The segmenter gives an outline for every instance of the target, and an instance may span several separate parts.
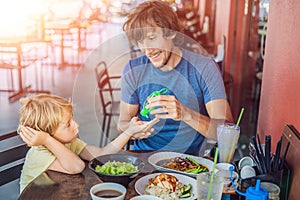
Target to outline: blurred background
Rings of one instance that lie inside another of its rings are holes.
[[[110,76],[121,75],[124,64],[138,53],[130,43],[124,38],[122,27],[124,20],[131,9],[138,5],[142,0],[12,0],[0,2],[0,137],[17,130],[19,118],[19,98],[36,93],[49,93],[72,99],[76,104],[74,115],[80,126],[80,137],[88,143],[96,145],[102,145],[115,138],[118,134],[116,128],[117,117],[116,115],[109,125],[109,134],[107,140],[99,144],[99,140],[103,135],[102,126],[104,115],[99,94],[93,91],[84,95],[76,93],[80,90],[84,90],[89,78],[83,74],[87,73],[94,77],[94,69],[97,63],[104,60],[108,64]],[[263,0],[224,1],[218,0],[172,0],[169,4],[177,13],[184,28],[184,34],[191,38],[195,44],[202,46],[208,54],[214,58],[220,65],[228,98],[232,108],[233,115],[236,121],[242,106],[245,110],[241,125],[241,134],[235,157],[239,158],[248,153],[248,146],[251,136],[256,135],[264,55],[265,42],[269,9],[269,0]],[[5,146],[11,146],[21,142],[18,138],[17,141],[5,141]],[[186,47],[194,51],[199,49],[191,43]],[[124,47],[128,49],[120,51],[126,53],[120,55],[119,50]],[[119,86],[118,80],[114,85]]]
[[[0,85],[0,114],[0,136],[16,129],[18,125],[19,98],[32,93],[46,92],[59,95],[68,98],[72,98],[75,80],[87,59],[96,48],[118,34],[123,34],[122,24],[129,11],[143,1],[138,0],[26,0],[13,0],[9,1],[1,1],[0,12]],[[184,27],[184,33],[207,51],[209,55],[215,58],[217,62],[221,62],[225,86],[229,102],[233,105],[232,111],[236,120],[241,107],[246,107],[242,123],[241,138],[245,138],[242,143],[246,143],[250,136],[256,133],[256,129],[260,92],[261,76],[264,57],[264,48],[269,8],[269,2],[265,0],[257,1],[231,2],[231,8],[223,7],[225,2],[214,0],[180,0],[169,1],[170,5],[177,13]],[[110,67],[110,74],[115,75],[120,75],[124,64],[133,54],[122,57],[120,63]],[[241,11],[239,7],[243,7],[243,17],[248,20],[242,26],[238,20]],[[101,51],[96,53],[100,58],[105,58],[108,51]],[[130,52],[133,47],[127,42],[125,37],[122,46],[127,46]],[[198,51],[193,45],[186,47]],[[220,22],[220,15],[227,16]],[[239,33],[243,36],[243,40],[238,39]],[[99,127],[91,130],[98,133]],[[105,48],[116,48],[108,44]],[[239,55],[242,51],[247,57]],[[101,118],[101,107],[100,109],[99,118]],[[81,106],[76,109],[85,109]],[[115,125],[115,119],[111,126]],[[233,26],[233,30],[228,31]],[[241,148],[246,151],[245,147]]]
[[[80,125],[80,137],[88,143],[101,146],[115,138],[118,133],[116,129],[117,115],[103,127],[104,121],[107,117],[103,104],[110,95],[101,100],[98,90],[95,69],[98,62],[105,61],[110,76],[120,76],[125,63],[131,58],[140,55],[139,51],[127,41],[122,29],[123,22],[130,10],[143,1],[138,0],[7,0],[0,2],[0,143],[1,154],[4,150],[18,146],[22,142],[15,132],[19,123],[19,98],[38,93],[49,93],[72,99],[75,104],[74,117]],[[228,98],[235,120],[237,120],[240,110],[246,108],[241,123],[241,134],[236,150],[235,161],[249,153],[248,146],[252,136],[259,132],[263,143],[266,135],[272,135],[272,148],[273,152],[285,126],[292,123],[299,131],[300,94],[298,90],[300,84],[298,63],[300,40],[299,36],[300,20],[300,4],[298,0],[273,1],[269,0],[169,0],[170,5],[177,13],[184,28],[184,33],[191,39],[185,47],[196,52],[205,53],[214,58],[220,67]],[[0,199],[18,199],[18,180],[0,186]],[[120,80],[113,82],[114,87],[120,87]],[[119,100],[119,94],[115,94],[115,100]],[[1,164],[0,173],[4,169]]]

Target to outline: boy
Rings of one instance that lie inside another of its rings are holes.
[[[31,147],[26,156],[21,176],[20,185],[20,192],[35,178],[46,170],[52,170],[70,174],[74,174],[82,172],[85,167],[84,160],[89,160],[100,155],[116,153],[120,151],[132,136],[139,132],[143,132],[146,137],[154,130],[150,128],[159,120],[155,119],[150,122],[145,122],[139,121],[136,117],[131,120],[129,127],[126,131],[109,144],[102,148],[89,145],[77,138],[78,134],[78,125],[73,118],[73,105],[65,99],[57,96],[45,94],[41,94],[35,96],[21,99],[20,102],[22,106],[20,110],[20,126],[19,133],[22,139]]]

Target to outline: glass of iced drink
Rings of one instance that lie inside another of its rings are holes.
[[[209,192],[210,182],[212,174],[211,172],[204,172],[197,175],[197,200],[207,200],[208,192]],[[214,173],[214,178],[212,183],[212,187],[210,195],[210,200],[221,200],[222,192],[223,191],[224,177],[215,175]]]
[[[239,138],[240,132],[240,127],[232,123],[222,123],[217,126],[217,139],[219,151],[219,162],[230,163],[231,163],[232,159],[234,155],[237,143]]]

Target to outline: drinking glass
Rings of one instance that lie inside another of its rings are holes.
[[[234,155],[236,146],[239,138],[240,132],[240,126],[236,127],[236,125],[232,123],[222,123],[224,124],[219,124],[217,127],[217,139],[219,151],[219,162],[220,162],[230,163],[231,162]]]
[[[211,172],[205,172],[197,175],[197,200],[207,200],[208,192],[209,192],[210,182],[212,174]],[[222,195],[224,179],[224,177],[214,175],[213,181],[212,183],[212,187],[209,200],[220,200]]]

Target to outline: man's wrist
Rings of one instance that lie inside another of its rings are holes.
[[[188,109],[184,108],[182,113],[183,115],[183,119],[181,119],[185,122],[188,122],[192,120],[192,115],[189,111]]]

